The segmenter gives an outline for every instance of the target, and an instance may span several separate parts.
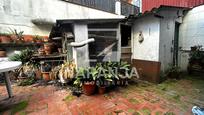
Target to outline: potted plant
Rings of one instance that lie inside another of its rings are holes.
[[[66,62],[60,66],[59,74],[59,78],[61,83],[66,83],[74,78],[75,74],[76,65],[75,64],[73,61],[68,61],[70,62]]]
[[[179,79],[181,74],[180,67],[173,65],[169,65],[169,67],[166,71],[165,73],[168,78],[175,79]]]
[[[108,87],[109,82],[113,82],[114,77],[115,79],[115,74],[113,72],[114,68],[113,67],[115,66],[111,65],[114,63],[110,62],[106,62],[102,64],[100,63],[99,62],[96,66],[98,73],[97,80],[96,78],[98,89],[99,94],[104,94],[106,90],[106,87]]]
[[[51,54],[52,50],[52,45],[54,44],[50,43],[46,43],[44,44],[44,48],[46,55],[47,55]]]
[[[51,65],[47,63],[42,62],[41,65],[41,70],[42,76],[45,81],[50,81],[50,77]]]
[[[44,38],[43,36],[43,41],[45,42],[49,42],[49,37],[45,36]]]
[[[36,43],[42,43],[42,37],[41,37],[38,35],[36,35],[35,38],[34,38]]]
[[[24,37],[23,36],[24,31],[17,32],[17,30],[15,28],[12,32],[11,38],[14,42],[18,43],[22,43],[24,41]]]
[[[1,43],[10,43],[11,41],[11,39],[9,35],[5,33],[1,33],[0,35],[0,39]]]
[[[34,52],[33,50],[29,49],[24,49],[26,50],[22,50],[19,54],[14,54],[10,56],[9,55],[9,60],[12,61],[21,61],[23,66],[20,68],[16,70],[15,70],[14,74],[15,72],[15,77],[18,78],[19,78],[20,75],[21,77],[23,73],[24,75],[23,69],[22,68],[28,65],[30,66],[31,65],[37,65],[37,62],[35,62],[32,60],[31,59]]]
[[[0,57],[6,57],[6,53],[5,49],[1,49],[0,47]]]
[[[127,81],[129,78],[130,77],[126,76],[126,74],[130,74],[130,66],[127,62],[123,61],[121,61],[117,64],[118,70],[118,77],[121,85],[126,85]]]
[[[98,87],[98,93],[100,94],[104,94],[106,90],[106,84],[107,86],[106,81],[106,80],[104,76],[99,76],[96,81],[96,83]]]
[[[94,94],[96,87],[96,82],[95,82],[98,72],[96,68],[80,68],[79,70],[78,68],[76,80],[75,79],[74,84],[82,86],[82,89],[85,95],[90,95]]]

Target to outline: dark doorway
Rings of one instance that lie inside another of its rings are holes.
[[[132,57],[131,48],[131,26],[125,25],[121,25],[121,60],[124,61],[129,62],[127,63],[131,64],[131,55]]]
[[[123,25],[121,25],[121,46],[124,47],[130,46],[131,44],[130,45],[131,41],[130,43],[131,37],[131,26]]]
[[[175,25],[175,31],[174,36],[174,40],[173,44],[174,42],[174,46],[173,59],[173,64],[176,66],[178,66],[178,58],[179,44],[179,29],[180,23],[176,22]]]

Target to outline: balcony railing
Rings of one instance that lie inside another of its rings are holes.
[[[84,6],[100,10],[105,11],[111,13],[115,13],[116,6],[115,5],[115,4],[117,0],[62,0],[65,1],[76,4],[83,6]],[[139,13],[139,9],[138,7],[125,2],[121,1],[121,15],[129,16],[130,15],[135,15]]]
[[[139,7],[133,5],[123,1],[121,1],[121,14],[125,16],[134,15],[138,14],[139,12]]]

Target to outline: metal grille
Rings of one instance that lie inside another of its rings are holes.
[[[84,6],[87,6],[88,7],[97,9],[105,11],[112,13],[115,13],[115,0],[66,0],[69,2],[77,4]]]
[[[115,13],[115,6],[116,0],[62,0],[65,1],[76,4],[92,8],[108,12],[113,13]],[[135,6],[125,2],[121,1],[121,14],[127,16],[137,14],[139,12],[139,8]]]
[[[139,13],[139,7],[133,5],[125,2],[121,1],[121,14],[127,16],[131,15],[135,15]]]

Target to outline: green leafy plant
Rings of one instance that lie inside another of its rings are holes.
[[[35,35],[34,39],[37,40],[42,40],[43,38],[41,36],[37,35]]]
[[[96,68],[91,68],[93,67],[89,68],[80,68],[77,70],[77,74],[76,79],[74,82],[74,84],[80,86],[85,82],[90,82],[95,81],[98,74],[98,72]]]
[[[80,84],[84,82],[85,81],[96,81],[98,86],[103,86],[109,83],[106,82],[113,82],[115,80],[119,80],[123,78],[125,78],[121,76],[125,76],[127,71],[129,72],[130,68],[130,65],[126,62],[112,62],[108,61],[110,62],[97,63],[95,67],[87,68],[80,68],[77,70],[77,74],[76,79],[74,83],[75,84]]]
[[[13,34],[15,36],[17,40],[23,41],[24,39],[23,35],[24,31],[19,31],[19,32],[15,29],[13,30],[11,29],[12,36]]]
[[[9,57],[9,60],[12,61],[20,61],[24,64],[27,63],[31,63],[32,65],[32,60],[31,59],[34,52],[33,50],[26,48],[28,49],[22,50],[20,54],[15,54]]]
[[[123,78],[125,76],[127,76],[125,75],[130,73],[130,66],[127,62],[121,61],[120,63],[119,61],[118,68],[118,73],[120,78]]]
[[[167,76],[169,78],[179,78],[179,77],[181,73],[180,67],[179,66],[171,65],[170,63],[169,67],[165,72],[165,76]]]

